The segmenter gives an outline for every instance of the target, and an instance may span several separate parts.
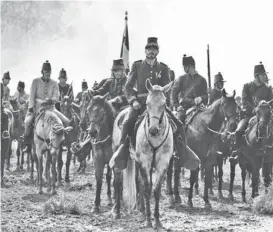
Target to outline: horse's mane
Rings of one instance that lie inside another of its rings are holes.
[[[105,101],[105,104],[104,104],[108,119],[107,119],[110,131],[112,132],[113,130],[114,121],[117,114],[116,110],[114,108],[111,103],[110,103],[107,101]]]
[[[62,122],[58,116],[53,112],[52,111],[46,110],[45,113],[45,121],[53,126],[57,125],[58,126],[63,126]]]

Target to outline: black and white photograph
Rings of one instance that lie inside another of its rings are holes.
[[[0,232],[148,232],[156,231],[203,232],[273,232],[273,80],[273,0],[160,0],[14,1],[1,0],[1,227]]]

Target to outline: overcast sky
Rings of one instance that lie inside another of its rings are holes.
[[[80,17],[74,19],[70,26],[71,34],[69,38],[63,38],[53,42],[42,44],[38,47],[30,47],[22,60],[15,65],[10,66],[8,62],[2,64],[2,73],[8,69],[12,74],[11,93],[14,93],[18,80],[26,80],[26,88],[28,92],[32,79],[39,76],[42,63],[46,60],[50,61],[53,69],[52,77],[57,80],[59,71],[62,67],[67,70],[69,83],[73,80],[75,92],[80,91],[81,81],[86,78],[90,87],[94,81],[109,77],[113,59],[119,58],[122,36],[124,28],[124,12],[128,9],[128,18],[130,50],[130,67],[133,61],[145,58],[144,47],[149,36],[157,37],[160,48],[158,59],[166,64],[175,71],[176,76],[183,74],[182,63],[183,54],[191,55],[195,58],[197,71],[207,79],[207,63],[206,52],[207,44],[210,44],[211,68],[212,82],[214,75],[220,71],[224,77],[228,91],[236,89],[240,95],[243,84],[253,80],[254,65],[262,61],[269,72],[269,77],[272,78],[273,68],[273,4],[271,0],[237,0],[222,1],[218,0],[164,1],[152,1],[103,1],[95,2],[91,6],[80,9]]]

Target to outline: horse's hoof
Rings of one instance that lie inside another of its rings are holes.
[[[38,190],[38,194],[41,194],[39,195],[43,194],[43,191],[42,190]]]
[[[30,168],[31,167],[27,166],[27,172],[30,172]]]
[[[207,210],[211,210],[212,208],[211,204],[209,203],[205,203],[205,209]]]
[[[175,203],[173,195],[169,195],[168,198],[169,209],[170,208],[174,208],[175,207]]]
[[[49,185],[47,188],[47,192],[50,193],[51,191],[51,187]]]
[[[146,218],[145,213],[141,213],[140,217],[140,221],[143,222],[147,219]]]
[[[59,187],[63,186],[63,183],[60,181],[57,182],[57,187]]]
[[[159,219],[156,219],[155,225],[154,228],[155,229],[157,230],[163,228],[162,224]]]
[[[108,196],[108,206],[112,206],[113,204],[111,196]]]
[[[116,221],[116,219],[120,219],[121,217],[120,213],[113,213],[113,217]]]
[[[152,223],[151,220],[146,220],[145,225],[146,227],[151,228],[152,227]]]
[[[199,195],[199,189],[197,187],[195,190],[195,195]]]
[[[51,191],[51,195],[57,195],[57,193],[56,189],[54,189]]]
[[[228,198],[230,201],[234,201],[234,199],[233,194],[230,194],[229,192]]]
[[[245,204],[246,202],[246,197],[244,196],[243,195],[242,200]]]
[[[175,195],[175,203],[179,203],[178,204],[182,203],[182,201],[180,195],[178,194],[179,195]]]
[[[70,179],[69,178],[65,178],[65,182],[68,183],[70,183]]]
[[[99,212],[99,207],[95,206],[94,206],[92,210],[92,213],[98,214]]]
[[[24,170],[22,165],[21,167],[20,165],[20,170]]]
[[[210,188],[209,193],[211,196],[214,196],[214,192],[212,188],[211,190]]]
[[[20,172],[20,167],[18,165],[14,171],[16,172]]]
[[[223,198],[223,196],[222,191],[219,191],[218,194],[218,198],[222,200]]]
[[[187,203],[189,208],[192,209],[193,207],[193,205],[192,200],[188,200],[188,202]]]

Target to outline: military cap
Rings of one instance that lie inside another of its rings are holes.
[[[254,70],[254,75],[258,74],[262,74],[267,73],[269,72],[266,72],[263,64],[262,63],[261,61],[259,65],[255,65]]]
[[[84,79],[82,83],[82,88],[88,88],[88,85],[86,81]]]
[[[2,79],[9,79],[10,81],[10,78],[11,80],[10,75],[8,70],[5,74],[4,72]]]
[[[188,58],[186,54],[184,54],[182,61],[183,66],[195,66],[195,62],[192,56],[188,56]]]
[[[20,87],[24,89],[25,87],[25,83],[21,81],[18,82],[18,87]]]
[[[51,71],[51,65],[48,60],[44,63],[43,62],[42,71]]]
[[[159,46],[157,40],[158,42],[158,38],[154,37],[149,37],[147,40],[147,45],[146,43],[145,49],[149,48],[150,47],[156,47],[158,50]]]
[[[223,78],[222,74],[219,72],[218,71],[218,75],[217,73],[214,77],[214,84],[218,82],[226,82]]]
[[[117,60],[113,60],[112,70],[124,70],[125,68],[123,59],[115,59]]]
[[[62,68],[59,74],[59,79],[62,78],[67,78],[67,74],[65,69],[64,71],[64,68]]]

